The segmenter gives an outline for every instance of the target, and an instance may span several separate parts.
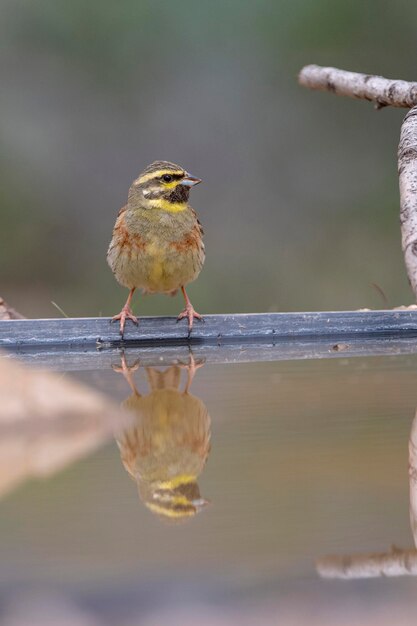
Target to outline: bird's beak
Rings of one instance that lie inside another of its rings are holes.
[[[186,173],[180,184],[185,186],[192,187],[202,182],[202,180],[193,176],[188,173]]]
[[[204,507],[210,504],[210,501],[202,498],[198,498],[191,501],[191,503],[195,506],[197,510],[199,510]]]

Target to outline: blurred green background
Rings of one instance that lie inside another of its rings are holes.
[[[401,254],[396,150],[404,111],[386,109],[376,113],[370,104],[303,90],[297,83],[297,73],[304,64],[317,63],[412,80],[415,76],[417,5],[408,1],[279,0],[190,2],[81,0],[0,0],[0,294],[28,316],[60,316],[50,301],[56,301],[69,316],[116,314],[125,300],[125,291],[117,285],[105,261],[106,252],[117,210],[125,203],[129,185],[143,167],[155,159],[173,160],[205,180],[193,193],[191,197],[206,230],[207,261],[203,273],[189,291],[195,306],[201,312],[337,309],[393,306],[412,302]],[[181,300],[157,296],[135,303],[136,312],[147,314],[177,313],[182,306]],[[386,304],[373,283],[386,292]]]

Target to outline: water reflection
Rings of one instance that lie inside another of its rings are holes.
[[[417,439],[417,409],[412,424],[409,439],[409,491],[410,497],[409,501],[410,523],[415,548],[403,549],[393,545],[387,552],[371,553],[363,553],[339,555],[328,555],[317,560],[317,571],[322,578],[350,579],[373,578],[379,577],[417,576]]]
[[[122,354],[121,365],[113,368],[124,376],[133,393],[121,405],[133,415],[133,421],[117,439],[124,467],[137,484],[140,498],[153,513],[166,520],[182,520],[192,517],[209,503],[201,497],[197,480],[204,467],[210,451],[210,417],[207,409],[202,400],[191,394],[190,389],[196,370],[204,364],[196,364],[191,355],[189,365],[173,365],[162,371],[153,367],[144,367],[150,393],[140,394],[132,373],[140,367],[138,360],[130,367]],[[187,378],[184,389],[180,390],[182,369],[186,370]]]
[[[25,367],[0,355],[0,499],[30,478],[44,478],[49,477],[96,451],[130,423],[130,419],[108,397],[85,385],[50,372]]]

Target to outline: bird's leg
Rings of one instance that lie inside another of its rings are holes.
[[[112,318],[112,322],[120,320],[120,333],[123,338],[126,319],[130,319],[133,323],[137,325],[138,321],[137,317],[133,314],[130,304],[132,299],[135,288],[130,290],[127,300],[120,313]]]
[[[121,356],[121,366],[112,365],[112,370],[118,373],[122,373],[129,385],[135,395],[141,396],[138,390],[133,379],[132,372],[136,371],[140,366],[139,359],[134,362],[132,366],[128,366],[126,358],[124,351]]]
[[[183,311],[178,315],[177,321],[178,321],[186,317],[188,318],[188,324],[189,332],[191,332],[193,326],[193,322],[194,318],[196,318],[203,321],[203,316],[196,312],[189,298],[183,285],[181,288],[185,301],[185,307]]]
[[[206,360],[201,360],[196,362],[193,355],[190,350],[190,363],[187,365],[180,363],[179,366],[187,370],[187,381],[183,393],[188,394],[195,375],[198,369],[204,366]]]

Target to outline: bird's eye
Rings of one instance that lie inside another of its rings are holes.
[[[172,181],[172,176],[168,174],[166,174],[162,176],[163,180],[163,181],[168,183]]]

